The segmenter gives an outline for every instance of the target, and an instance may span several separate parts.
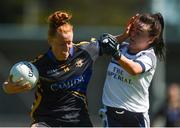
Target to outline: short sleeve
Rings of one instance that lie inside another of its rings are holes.
[[[83,41],[85,42],[80,42],[80,48],[86,51],[87,53],[88,51],[88,53],[91,57],[93,60],[94,62],[96,60],[100,53],[100,48],[99,43],[95,38],[91,38],[91,41],[89,42]]]
[[[134,61],[140,64],[143,70],[143,72],[141,73],[149,71],[154,68],[156,67],[156,56],[154,54],[150,53],[143,53],[138,57],[134,60]]]

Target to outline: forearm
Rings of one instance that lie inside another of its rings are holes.
[[[122,68],[126,70],[129,74],[134,75],[136,75],[142,73],[143,70],[140,64],[136,62],[134,62],[134,61],[129,59],[122,55],[121,54],[120,60],[119,58],[118,62],[121,66]]]
[[[118,43],[122,43],[123,42],[128,38],[127,35],[123,34],[122,34],[115,36],[117,40]]]

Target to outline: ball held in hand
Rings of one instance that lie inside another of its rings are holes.
[[[39,74],[37,68],[30,62],[26,61],[22,61],[20,62],[19,62],[13,65],[13,66],[10,71],[10,75],[12,75],[12,82],[16,82],[20,80],[22,77],[23,79],[21,83],[20,81],[20,85],[23,85],[28,82],[31,84],[32,88],[35,87],[36,83],[37,84],[39,78]]]

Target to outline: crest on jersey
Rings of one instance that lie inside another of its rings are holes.
[[[83,59],[77,59],[76,63],[75,61],[75,66],[78,67],[82,67],[83,63],[84,65]]]

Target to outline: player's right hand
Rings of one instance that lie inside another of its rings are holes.
[[[18,81],[14,82],[12,80],[13,75],[12,77],[12,75],[8,77],[7,82],[6,80],[3,84],[3,89],[6,93],[11,94],[13,94],[26,91],[31,89],[31,84],[30,86],[29,82],[26,83],[22,85],[20,84],[23,80],[23,78],[20,78]]]
[[[125,32],[122,34],[128,38],[130,33],[130,31],[134,23],[139,15],[138,12],[135,16],[131,17],[127,24],[125,31]]]

